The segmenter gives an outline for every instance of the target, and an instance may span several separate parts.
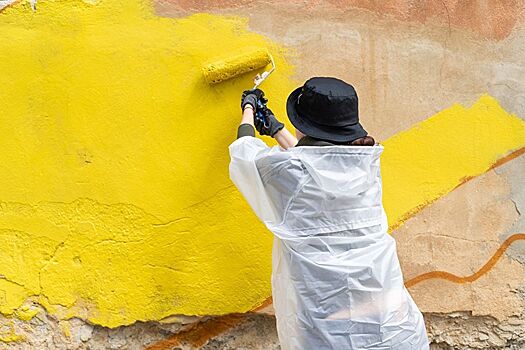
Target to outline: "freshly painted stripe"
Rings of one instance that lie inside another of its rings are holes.
[[[496,162],[508,154],[525,146],[525,121],[506,112],[494,98],[484,94],[470,109],[457,104],[402,132],[384,141],[385,150],[381,160],[382,168],[384,194],[383,198],[391,229],[395,229],[405,220],[419,210],[452,190],[467,179],[484,173]]]

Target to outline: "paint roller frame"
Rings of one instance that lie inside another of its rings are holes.
[[[269,71],[265,71],[262,73],[256,75],[254,79],[254,84],[253,90],[257,89],[259,85],[260,85],[267,79],[269,75],[275,71],[276,67],[273,57],[270,53],[268,53],[272,67]]]

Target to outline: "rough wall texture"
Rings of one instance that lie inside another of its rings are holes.
[[[277,60],[278,71],[263,85],[277,114],[284,117],[284,101],[290,90],[312,75],[335,75],[353,83],[360,95],[360,112],[369,132],[386,145],[383,161],[385,204],[410,292],[426,316],[427,327],[435,349],[517,349],[524,347],[525,329],[525,189],[522,172],[525,167],[525,81],[525,4],[520,1],[310,1],[40,0],[34,11],[29,1],[0,1],[0,171],[3,178],[0,197],[0,347],[12,349],[176,349],[278,349],[272,315],[269,283],[271,238],[229,182],[227,146],[234,134],[240,92],[250,85],[250,75],[209,88],[202,79],[201,68],[206,62],[252,46],[267,47]],[[262,305],[258,314],[237,314],[214,317],[205,316],[246,312]]]

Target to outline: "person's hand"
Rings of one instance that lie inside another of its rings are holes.
[[[245,90],[242,95],[241,100],[241,107],[243,112],[246,106],[247,105],[251,105],[254,111],[256,111],[257,107],[257,101],[262,99],[264,103],[267,101],[264,96],[264,92],[262,90],[258,89],[254,89],[250,90]]]
[[[284,128],[284,124],[278,121],[274,114],[270,109],[266,107],[259,111],[263,116],[265,118],[261,118],[255,117],[254,124],[256,129],[260,135],[267,135],[273,137],[279,131]]]

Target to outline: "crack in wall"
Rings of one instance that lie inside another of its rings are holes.
[[[0,279],[4,280],[8,282],[23,288],[26,289],[25,285],[7,277],[7,276],[0,274]]]

